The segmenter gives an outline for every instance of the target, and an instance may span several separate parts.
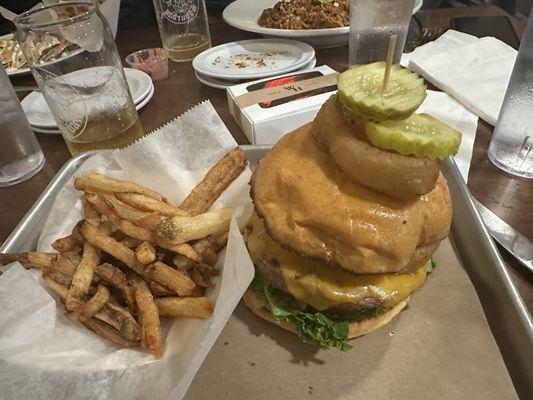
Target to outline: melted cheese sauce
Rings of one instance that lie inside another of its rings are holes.
[[[340,303],[357,303],[366,299],[371,298],[378,300],[382,307],[388,308],[393,306],[406,298],[423,284],[426,278],[426,266],[421,267],[414,274],[373,274],[355,275],[339,268],[332,267],[320,262],[307,259],[292,253],[286,250],[266,233],[262,222],[254,212],[248,223],[252,231],[248,233],[247,244],[254,263],[262,261],[270,262],[274,260],[278,263],[288,290],[294,297],[303,302],[309,304],[318,310],[323,310]]]

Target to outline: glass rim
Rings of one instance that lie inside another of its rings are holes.
[[[157,57],[152,60],[151,62],[156,62],[166,59],[164,58],[168,59],[168,54],[166,50],[164,48],[160,47],[156,47],[152,48],[147,48],[138,50],[131,53],[126,56],[124,60],[129,64],[139,64],[150,63],[145,61],[144,62],[136,63],[133,60],[133,58],[136,54],[145,52],[149,51],[153,51],[157,53]]]
[[[40,8],[34,10],[30,10],[23,13],[14,18],[13,22],[17,28],[27,28],[36,29],[59,25],[69,22],[73,23],[86,18],[90,15],[95,13],[98,9],[97,5],[91,1],[85,0],[87,1],[71,1],[53,4]],[[71,6],[73,5],[86,6],[87,10],[73,16],[63,18],[53,21],[41,23],[36,23],[24,22],[24,19],[31,16],[49,9],[58,8],[66,6]]]

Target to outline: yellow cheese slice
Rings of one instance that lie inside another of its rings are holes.
[[[336,267],[330,266],[320,262],[304,258],[285,249],[271,238],[266,232],[262,222],[254,212],[248,223],[251,228],[247,238],[247,244],[254,263],[274,261],[278,263],[288,290],[295,298],[312,306],[319,311],[340,303],[357,303],[369,298],[377,299],[383,308],[391,307],[405,299],[423,284],[426,278],[426,267],[422,266],[414,274],[372,274],[356,275]]]

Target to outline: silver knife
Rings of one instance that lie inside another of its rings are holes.
[[[517,231],[507,223],[500,218],[478,201],[475,198],[474,201],[481,216],[488,230],[492,237],[518,260],[522,264],[531,272],[533,272],[533,244],[523,235]]]

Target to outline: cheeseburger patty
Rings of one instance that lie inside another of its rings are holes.
[[[321,311],[326,315],[334,317],[340,317],[347,316],[364,311],[370,311],[382,306],[383,302],[381,300],[371,297],[367,297],[356,303],[340,303]],[[287,287],[278,263],[274,259],[268,262],[265,261],[256,263],[256,267],[266,280],[273,286],[288,293]]]

